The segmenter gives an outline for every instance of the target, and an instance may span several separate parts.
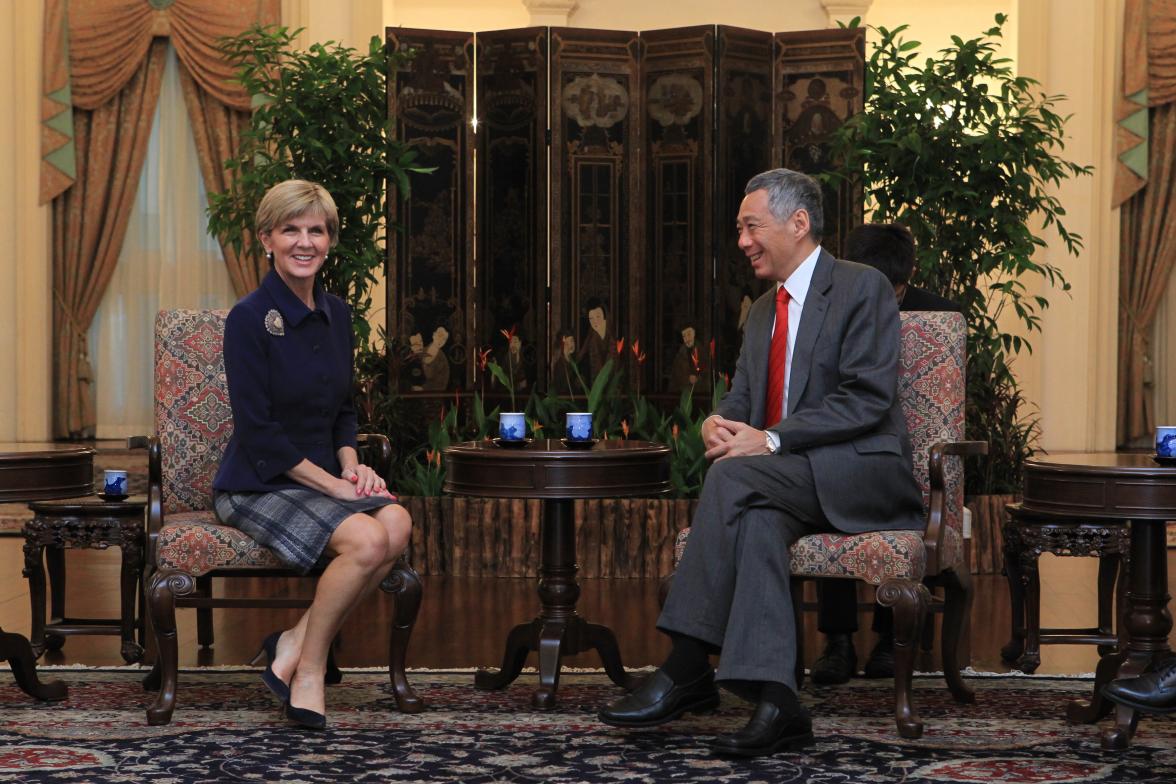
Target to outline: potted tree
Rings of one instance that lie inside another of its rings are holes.
[[[211,195],[209,231],[260,266],[262,250],[252,239],[254,211],[268,187],[293,176],[319,182],[332,194],[339,211],[340,239],[319,276],[326,288],[350,304],[359,352],[369,351],[371,288],[384,261],[386,189],[409,190],[408,173],[424,171],[414,165],[416,151],[387,135],[386,77],[392,60],[405,55],[388,52],[378,37],[372,37],[367,54],[334,43],[314,44],[304,52],[293,45],[299,30],[256,26],[239,35],[221,40],[220,49],[236,68],[239,82],[254,96],[255,107],[249,127],[242,134],[238,154],[224,163],[232,174],[227,192]]]
[[[1017,74],[998,50],[1006,15],[997,14],[994,26],[969,41],[953,35],[951,45],[925,58],[918,51],[920,42],[903,40],[904,27],[876,28],[867,65],[865,109],[834,132],[831,151],[839,167],[832,176],[860,182],[872,221],[905,223],[917,241],[917,258],[913,282],[960,303],[967,322],[966,438],[989,442],[989,454],[968,465],[966,481],[976,536],[989,533],[999,569],[1000,550],[996,543],[1005,502],[1020,491],[1022,462],[1033,454],[1038,433],[1037,420],[1020,391],[1013,363],[1019,352],[1032,350],[1027,336],[1041,329],[1041,312],[1049,306],[1046,297],[1031,292],[1026,280],[1036,280],[1065,293],[1070,287],[1057,265],[1032,258],[1046,230],[1055,231],[1071,255],[1082,249],[1081,237],[1067,230],[1062,221],[1066,211],[1049,189],[1071,177],[1089,174],[1092,168],[1063,159],[1065,117],[1055,111],[1063,96],[1042,94],[1034,80]]]

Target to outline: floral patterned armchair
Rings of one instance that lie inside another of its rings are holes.
[[[178,662],[175,608],[197,607],[199,643],[212,644],[211,607],[274,607],[309,606],[309,600],[213,597],[211,578],[275,576],[298,577],[270,552],[238,529],[218,524],[212,505],[212,482],[233,426],[222,353],[226,310],[167,310],[159,312],[155,325],[155,436],[131,438],[130,445],[148,449],[148,540],[145,573],[147,602],[157,654],[154,666],[143,686],[159,693],[147,712],[148,724],[168,724],[175,708]],[[422,583],[403,557],[380,586],[395,597],[395,616],[391,633],[389,672],[397,704],[403,712],[419,712],[424,706],[405,678],[405,653],[420,604]],[[360,436],[366,461],[386,477],[392,452],[385,436]]]
[[[969,622],[972,596],[971,580],[963,549],[963,456],[987,453],[985,442],[964,441],[965,349],[965,323],[962,314],[943,312],[902,312],[899,395],[912,443],[915,476],[923,494],[926,522],[924,530],[881,531],[854,535],[826,533],[804,536],[791,547],[791,566],[794,583],[813,578],[857,579],[877,586],[877,603],[895,609],[895,719],[901,737],[920,738],[924,727],[912,704],[912,679],[916,645],[932,599],[927,586],[944,588],[942,655],[945,679],[952,696],[959,702],[974,702],[974,694],[960,676],[959,646]],[[680,560],[690,528],[680,531],[675,545],[675,564]],[[800,609],[801,585],[795,584],[792,594],[797,605],[798,637],[802,628]]]

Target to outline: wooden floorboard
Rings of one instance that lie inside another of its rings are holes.
[[[426,577],[424,581],[424,601],[408,655],[411,667],[451,668],[499,665],[505,636],[511,627],[534,616],[538,606],[533,579]],[[585,618],[614,628],[625,664],[634,667],[659,664],[667,649],[666,639],[655,630],[657,581],[640,579],[583,579],[579,610]],[[179,618],[180,658],[182,666],[246,664],[267,632],[293,622],[297,611],[265,610],[218,610],[215,614],[215,645],[203,651],[197,648],[194,610],[182,610]],[[1075,625],[1094,622],[1096,561],[1092,558],[1042,558],[1043,601],[1042,615],[1045,625]],[[118,551],[67,551],[67,612],[72,616],[112,616],[117,614]],[[1008,589],[1003,576],[974,575],[975,596],[970,637],[971,665],[981,671],[1007,671],[998,654],[1009,633]],[[387,636],[392,606],[382,594],[366,601],[346,622],[338,655],[341,666],[380,666],[387,662]],[[1,537],[0,542],[0,627],[27,635],[30,625],[27,582],[22,576],[23,556],[20,537]],[[45,664],[121,665],[115,637],[70,637],[61,652],[45,654]],[[1092,672],[1098,658],[1092,646],[1043,646],[1040,673],[1068,674]],[[311,588],[309,581],[253,578],[225,584],[229,595],[305,596]],[[873,642],[867,613],[863,613],[857,640],[859,656],[865,656]],[[806,660],[813,661],[819,645],[811,612],[806,617]],[[570,667],[597,667],[600,663],[593,652],[566,658]],[[938,656],[926,655],[918,662],[921,670],[939,669]],[[1170,569],[1176,570],[1176,560],[1169,551]]]

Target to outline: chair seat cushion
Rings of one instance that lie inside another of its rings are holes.
[[[926,558],[922,531],[896,530],[851,535],[834,533],[816,534],[803,537],[791,547],[791,569],[796,576],[858,579],[877,585],[891,578],[921,580],[925,574]],[[947,569],[961,565],[963,558],[962,540],[954,529],[946,528],[940,568]],[[687,528],[679,532],[675,545],[675,567],[681,558],[691,528]]]
[[[157,568],[173,568],[197,577],[214,570],[235,569],[286,569],[271,551],[237,529],[217,523],[214,513],[209,510],[168,514],[157,539],[156,564]]]

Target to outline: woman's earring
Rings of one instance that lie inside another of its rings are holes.
[[[266,258],[268,262],[273,263],[274,259],[274,254],[272,250],[266,252]]]

